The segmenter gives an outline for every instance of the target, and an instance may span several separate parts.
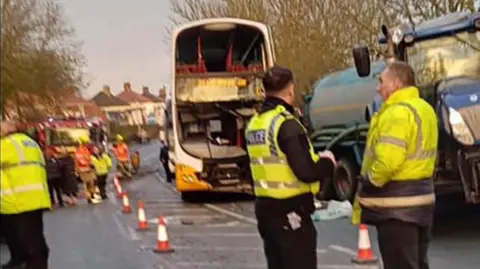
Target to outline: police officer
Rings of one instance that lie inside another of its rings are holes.
[[[315,153],[302,124],[294,117],[292,104],[295,98],[295,89],[292,71],[281,67],[274,67],[268,71],[263,80],[267,97],[259,112],[249,122],[245,133],[256,198],[255,209],[259,232],[264,242],[264,248],[269,269],[315,269],[317,264],[316,251],[316,231],[310,216],[315,211],[313,196],[319,192],[321,182],[326,178],[331,178],[334,170],[334,159],[332,153],[325,153],[325,157],[320,157]]]
[[[160,153],[159,157],[165,172],[167,182],[170,183],[174,180],[175,176],[171,171],[169,165],[169,157],[168,152],[169,148],[167,143],[165,141],[161,140]]]
[[[372,118],[361,172],[363,179],[361,186],[354,208],[353,220],[355,224],[361,223],[370,224],[376,226],[378,233],[378,241],[385,269],[428,269],[427,251],[430,238],[430,230],[433,220],[435,197],[432,177],[435,166],[438,138],[438,131],[436,115],[434,109],[419,96],[419,90],[415,86],[415,79],[414,72],[410,66],[403,62],[394,62],[381,73],[378,91],[384,101],[380,111]]]
[[[13,239],[14,247],[10,268],[17,268],[23,263],[25,269],[46,269],[48,265],[49,250],[44,236],[43,225],[43,210],[52,208],[47,183],[47,177],[45,167],[45,162],[42,151],[36,142],[26,135],[17,132],[14,124],[6,122],[1,122],[1,153],[0,157],[1,163],[1,204],[0,211],[5,222]]]

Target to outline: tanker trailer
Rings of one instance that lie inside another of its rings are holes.
[[[355,68],[348,68],[323,77],[315,84],[311,95],[305,97],[305,115],[310,128],[312,144],[317,151],[328,149],[332,151],[338,160],[338,165],[332,186],[324,186],[320,195],[323,199],[332,198],[331,192],[335,193],[334,198],[340,200],[352,199],[356,188],[356,180],[361,164],[368,128],[368,120],[375,108],[372,100],[376,98],[377,77],[386,65],[383,60],[372,64],[372,75],[368,77],[359,77]]]
[[[423,23],[414,27],[408,24],[402,25],[391,30],[383,25],[380,42],[387,45],[386,61],[390,62],[398,60],[409,62],[415,72],[417,83],[422,97],[434,107],[438,116],[439,141],[435,174],[433,176],[436,194],[441,195],[451,193],[463,194],[467,203],[480,203],[480,12],[456,12]],[[370,78],[370,56],[367,46],[357,46],[353,51],[357,72],[360,77]]]

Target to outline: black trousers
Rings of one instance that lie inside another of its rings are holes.
[[[278,216],[274,217],[266,212],[257,212],[258,225],[258,229],[264,243],[264,249],[268,265],[268,269],[317,269],[317,263],[316,249],[317,241],[316,239],[317,233],[309,213],[302,210],[297,210]],[[286,214],[293,212],[301,218],[300,223],[300,228],[292,227]]]
[[[106,192],[107,176],[109,175],[97,175],[97,185],[99,189],[101,197],[104,198],[106,198]]]
[[[21,253],[21,249],[15,237],[15,228],[14,223],[12,220],[12,215],[6,215],[2,214],[1,217],[1,228],[2,236],[3,236],[5,240],[10,253],[10,262],[13,264],[20,264],[22,261]]]
[[[431,227],[422,227],[412,223],[409,223],[398,220],[389,220],[378,223],[376,226],[378,233],[378,241],[384,265],[384,269],[429,269],[428,258],[427,258],[429,242],[431,238]]]
[[[18,214],[10,215],[2,215],[2,218],[7,222],[7,226],[12,228],[11,233],[13,244],[12,253],[20,260],[26,264],[25,269],[48,269],[48,263],[49,249],[44,236],[43,223],[43,210],[36,210]]]
[[[57,179],[53,179],[48,181],[48,187],[52,204],[54,204],[56,203],[54,198],[55,195],[57,203],[62,206],[64,205],[63,197],[62,196],[62,192],[61,179],[59,178]]]
[[[164,168],[165,173],[166,177],[166,181],[168,182],[172,182],[174,178],[174,176],[172,172],[171,172],[168,164],[168,160],[162,161],[164,160],[161,160],[163,168]]]

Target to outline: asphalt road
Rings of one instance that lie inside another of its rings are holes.
[[[164,182],[163,173],[158,162],[159,144],[152,144],[138,147],[142,157],[142,168],[135,181],[123,183],[135,212],[131,214],[121,214],[121,201],[111,193],[111,199],[99,205],[90,206],[85,203],[76,207],[56,210],[45,215],[46,236],[51,250],[50,269],[119,268],[163,269],[224,268],[232,269],[255,268],[266,268],[261,241],[256,229],[251,198],[237,195],[207,195],[201,202],[194,204],[183,203],[171,184]],[[439,215],[430,252],[431,269],[458,269],[477,268],[480,263],[480,211],[478,207],[463,207],[459,199],[451,197],[439,201]],[[318,233],[318,268],[342,269],[347,268],[380,268],[378,267],[354,267],[349,261],[356,251],[358,230],[349,223],[348,218],[337,220],[316,222]],[[155,247],[157,218],[163,216],[167,222],[169,239],[175,252],[168,254],[157,254],[152,251]],[[138,199],[144,201],[151,229],[145,232],[137,232],[136,207]],[[370,235],[375,253],[378,254],[375,231],[371,228]],[[2,262],[7,256],[4,248],[2,249]]]

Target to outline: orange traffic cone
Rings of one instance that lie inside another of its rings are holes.
[[[132,209],[127,195],[126,193],[122,193],[122,212],[126,214],[132,213]]]
[[[138,203],[138,211],[137,215],[138,219],[138,224],[139,226],[137,230],[140,231],[150,230],[149,229],[148,223],[147,221],[144,206],[144,204],[142,200],[139,200]]]
[[[358,252],[357,257],[353,258],[352,262],[356,264],[376,264],[378,263],[378,259],[373,255],[373,250],[372,252],[371,246],[368,228],[366,225],[362,224],[361,223],[359,231],[358,246]]]
[[[157,236],[157,246],[154,252],[159,253],[170,253],[174,251],[173,248],[170,247],[167,230],[165,221],[164,221],[163,217],[159,217],[158,219]]]

